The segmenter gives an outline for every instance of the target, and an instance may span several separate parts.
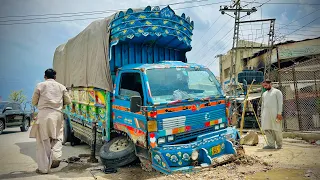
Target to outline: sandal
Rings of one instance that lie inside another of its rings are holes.
[[[36,169],[36,173],[39,174],[47,174],[49,173],[45,173],[41,171],[38,169]]]

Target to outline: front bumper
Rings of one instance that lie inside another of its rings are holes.
[[[238,131],[234,128],[228,127],[228,128],[221,130],[205,134],[198,136],[196,141],[191,143],[186,144],[172,145],[163,145],[165,146],[155,148],[151,150],[152,166],[157,170],[166,174],[178,171],[190,171],[194,169],[196,164],[200,165],[202,167],[210,166],[211,165],[223,156],[228,157],[236,156],[237,152],[232,142],[239,137]],[[197,151],[198,156],[195,160],[191,158],[193,152]]]

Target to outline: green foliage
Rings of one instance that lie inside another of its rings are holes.
[[[19,90],[17,91],[11,91],[11,93],[9,97],[9,101],[14,102],[16,102],[20,104],[24,103],[26,101],[26,97],[23,93],[23,90]]]

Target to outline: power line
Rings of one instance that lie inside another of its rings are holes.
[[[308,34],[310,35],[306,34],[292,34],[288,36],[301,36],[308,37],[312,36],[319,37],[319,34]]]
[[[0,24],[0,26],[5,25],[17,25],[21,24],[19,25],[26,24],[41,24],[46,23],[61,22],[76,21],[83,20],[98,19],[107,18],[105,17],[94,17],[92,18],[87,18],[77,19],[61,20],[45,21],[39,22],[41,21],[37,22],[24,22],[12,23]]]
[[[287,24],[283,26],[278,28],[278,30],[287,26],[302,19],[320,10],[320,7],[319,9],[315,9],[317,10],[310,12],[312,13],[309,13],[306,15],[300,18],[290,22],[290,23]]]
[[[202,34],[201,38],[199,38],[198,42],[194,45],[194,49],[196,46],[202,39],[209,31],[213,26],[220,18],[222,15],[220,15],[210,26],[204,34],[203,32],[203,36]]]
[[[313,29],[307,30],[306,29],[303,31],[310,32],[320,32],[320,30],[312,30]],[[265,30],[270,28],[261,28],[257,29],[251,29],[257,31],[260,30]],[[281,30],[293,30],[295,29],[289,28],[281,28]],[[242,31],[249,31],[250,29],[245,29]],[[311,26],[305,26],[309,28]],[[301,27],[300,25],[299,27]],[[320,29],[320,27],[318,28]]]
[[[306,24],[300,28],[299,28],[292,32],[288,34],[284,34],[286,35],[290,35],[302,29],[308,25],[318,20],[319,18],[320,20],[320,17],[317,18]]]
[[[66,15],[79,14],[96,13],[114,12],[123,11],[127,10],[128,8],[126,9],[117,9],[109,10],[93,11],[75,12],[56,13],[50,14],[42,14],[24,15],[6,16],[4,16],[0,17],[1,18],[11,18],[26,17],[30,17],[47,16],[55,16]],[[156,6],[160,6],[175,5],[185,4],[197,2],[202,2],[207,1],[209,0],[191,0],[189,1],[183,1],[174,3],[170,3],[165,5],[155,5],[152,7]],[[219,3],[226,3],[224,2],[216,2]],[[146,8],[144,7],[139,7],[142,8]],[[134,8],[137,9],[139,8]]]
[[[254,1],[250,2],[247,4],[242,7],[244,7],[249,6],[247,5],[251,4],[257,0],[252,0]],[[206,43],[204,43],[206,44],[201,47],[203,47],[207,44],[208,44],[208,42],[212,40],[212,39],[221,29],[220,30]],[[199,51],[196,53],[194,54],[197,55],[198,53],[199,52],[203,49],[204,48],[201,48],[200,51]],[[265,4],[262,4],[258,7],[261,7]],[[272,0],[269,0],[265,2],[269,2]],[[225,25],[226,25],[226,24],[225,23]],[[251,28],[252,28],[252,27],[251,26]]]
[[[95,17],[93,18],[88,18],[72,19],[66,19],[68,20],[64,19],[60,20],[42,21],[28,22],[22,22],[10,23],[0,24],[1,25],[9,25],[26,24],[34,24],[49,23],[56,22],[73,21],[84,20],[97,19],[106,18],[104,17]],[[224,2],[219,2],[215,3],[205,4],[200,5],[196,5],[187,7],[175,8],[175,10],[191,8],[199,7],[204,6],[212,5],[222,3],[226,3]],[[199,1],[192,1],[195,2],[201,2]],[[48,19],[50,19],[49,17]]]
[[[260,4],[257,8],[259,8],[266,4],[270,2],[272,0],[268,0],[265,2]]]
[[[226,49],[227,49],[228,46],[232,44],[230,43],[225,43],[225,45],[222,49],[221,47],[222,51],[221,49],[218,54],[218,52],[217,50],[214,54],[215,56],[214,57],[224,51]],[[214,62],[218,60],[218,58],[216,58],[212,61],[210,63],[208,59],[208,63],[205,65],[208,67],[210,67]]]
[[[294,20],[289,23],[284,25],[281,27],[280,27],[274,31],[279,31],[279,30],[288,26],[295,22],[296,22],[314,13],[320,10],[320,7],[319,9],[315,9],[317,10],[311,12],[311,13],[306,14],[306,15],[301,17],[298,19]],[[263,37],[264,36],[260,36],[259,38]],[[304,27],[307,27],[305,24]],[[279,32],[278,33],[279,35]]]
[[[316,3],[309,3],[311,4],[306,3],[302,3],[286,2],[271,2],[263,3],[257,2],[253,2],[253,4],[262,4],[277,5],[309,5],[311,6],[320,5],[320,4]],[[243,1],[241,2],[250,3],[247,1]]]
[[[192,57],[196,56],[200,51],[201,53],[201,51],[204,47],[205,46],[220,32],[228,23],[226,23],[217,31],[219,32],[217,32],[203,45],[201,49],[198,49],[200,50],[196,52]]]
[[[67,17],[71,17],[84,16],[90,15],[103,14],[108,14],[116,12],[114,11],[103,11],[105,12],[88,13],[84,14],[68,15],[64,15],[53,17],[41,17],[37,18],[21,19],[16,19],[12,20],[0,21],[0,23],[13,22],[29,21],[38,20],[55,19],[63,18]]]
[[[282,25],[283,27],[284,28],[280,28],[283,29],[287,29],[286,28],[290,27],[301,27],[301,25],[296,25],[290,24],[292,25],[288,24],[289,25],[283,24],[279,24],[277,25]],[[320,24],[318,27],[314,25],[310,26],[307,27],[311,28],[314,28],[319,29],[320,28]],[[285,28],[284,27],[287,27]]]
[[[188,7],[174,8],[176,10],[186,9],[196,7],[209,6],[211,5],[222,4],[230,1],[226,1],[224,2],[220,2],[212,3],[204,4],[193,6]]]
[[[223,39],[234,29],[232,28],[224,35],[226,36],[224,36],[213,46],[203,55],[203,59],[205,59],[205,58],[208,54],[209,51],[213,51],[211,50],[218,45],[220,41],[221,43],[222,39]]]
[[[249,5],[250,4],[254,3],[256,0],[251,1],[253,2],[247,2],[249,3],[245,5],[241,8],[243,8]]]

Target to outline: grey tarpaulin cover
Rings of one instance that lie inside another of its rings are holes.
[[[53,69],[56,70],[57,74],[56,80],[61,83],[67,87],[95,87],[107,90],[107,91],[112,92],[112,80],[110,71],[109,60],[109,37],[110,33],[109,29],[109,25],[114,16],[114,15],[108,17],[101,20],[97,20],[93,22],[80,33],[75,37],[67,41],[68,42],[57,47],[54,55],[53,64]]]

